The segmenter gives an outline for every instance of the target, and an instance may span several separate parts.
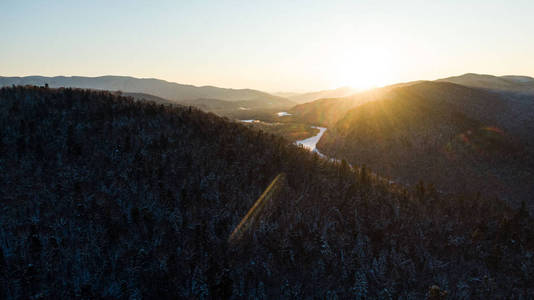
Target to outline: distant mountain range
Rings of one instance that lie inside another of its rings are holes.
[[[314,92],[302,93],[289,93],[285,92],[275,93],[275,95],[287,98],[297,103],[304,103],[324,98],[330,98],[345,97],[354,94],[359,91],[350,87],[341,87],[336,89],[318,91]]]
[[[471,87],[487,89],[497,91],[501,91],[512,92],[520,94],[527,94],[534,95],[534,78],[526,76],[518,76],[514,75],[506,76],[497,76],[481,74],[468,73],[460,76],[446,78],[437,80],[438,81],[444,81],[458,84]]]
[[[282,97],[272,95],[268,93],[251,89],[231,89],[208,86],[196,87],[198,86],[180,84],[157,79],[143,79],[131,77],[121,76],[82,77],[78,76],[69,77],[61,76],[54,77],[32,76],[25,77],[0,77],[0,86],[23,85],[43,85],[47,84],[51,87],[70,87],[92,89],[148,94],[173,101],[193,103],[197,99],[215,99],[219,105],[225,101],[231,102],[238,101],[242,102],[247,101],[251,101],[252,105],[256,107],[288,107],[295,104],[291,101]],[[226,104],[231,107],[234,105]]]

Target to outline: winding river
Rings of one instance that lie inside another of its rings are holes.
[[[313,128],[319,129],[319,133],[313,136],[306,139],[295,141],[295,144],[300,145],[312,152],[317,153],[320,157],[328,159],[332,161],[338,161],[337,159],[329,157],[323,154],[318,150],[316,146],[319,141],[325,132],[326,132],[327,128],[318,126],[310,126]],[[251,123],[260,122],[259,120],[251,119],[246,120],[238,120],[241,122],[247,123]],[[284,112],[280,112],[276,114],[280,117],[285,116],[290,116],[291,114]]]
[[[297,145],[301,145],[305,148],[313,152],[315,152],[320,156],[325,158],[329,158],[323,154],[319,152],[316,146],[320,139],[327,129],[328,128],[316,126],[312,126],[312,128],[316,128],[319,129],[319,133],[316,135],[309,138],[303,140],[299,140],[295,142]]]
[[[316,128],[319,129],[319,133],[316,135],[306,139],[296,141],[295,144],[300,145],[309,150],[316,153],[321,157],[333,162],[341,162],[340,160],[335,158],[329,157],[323,154],[318,150],[316,146],[319,141],[324,133],[326,132],[327,128],[323,127],[316,126],[312,126],[312,128]],[[390,184],[396,184],[396,182],[392,180],[384,178],[382,178],[384,181]],[[348,167],[353,168],[353,167],[350,163]],[[438,190],[438,192],[443,193],[442,191]],[[373,173],[373,175],[377,176],[377,175]]]

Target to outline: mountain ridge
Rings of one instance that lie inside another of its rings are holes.
[[[215,99],[227,101],[246,101],[250,100],[279,103],[287,106],[292,104],[292,101],[282,97],[275,96],[265,92],[251,89],[234,89],[222,88],[208,85],[204,86],[197,86],[177,83],[159,79],[151,78],[137,78],[129,76],[125,76],[106,75],[104,76],[90,77],[80,76],[57,76],[53,77],[39,76],[9,77],[0,77],[0,86],[21,85],[43,85],[47,84],[51,87],[67,87],[82,88],[150,94],[162,98],[174,101],[188,101],[200,98],[209,99]]]
[[[273,94],[278,95],[287,98],[295,102],[300,103],[305,103],[313,101],[324,98],[336,98],[349,96],[358,92],[357,90],[348,86],[346,86],[333,89],[316,91],[300,93],[284,92],[275,93]]]
[[[520,94],[525,94],[534,95],[534,78],[528,76],[518,75],[510,75],[498,76],[486,74],[468,73],[460,75],[435,80],[443,83],[444,81],[477,88],[481,88],[490,90],[512,92]]]

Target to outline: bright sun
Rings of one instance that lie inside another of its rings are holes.
[[[334,85],[339,86],[350,86],[354,88],[362,90],[382,86],[388,84],[391,78],[391,66],[390,55],[386,49],[375,47],[356,47],[351,51],[343,51],[342,55],[334,59],[332,66],[331,80]]]

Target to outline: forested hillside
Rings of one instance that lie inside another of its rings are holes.
[[[461,85],[490,92],[496,96],[502,98],[507,105],[507,109],[500,112],[502,121],[504,119],[507,129],[517,134],[534,152],[534,78],[526,76],[495,76],[469,73],[460,76],[445,78],[437,81],[455,83]]]
[[[193,109],[142,102],[104,92],[33,87],[0,88],[0,298],[194,298],[270,298],[279,299],[302,298],[443,298],[528,298],[534,296],[534,224],[525,207],[515,210],[493,198],[445,195],[424,184],[409,189],[374,179],[364,168],[351,168],[345,163],[331,163],[276,136],[252,130],[241,124]],[[230,235],[274,178],[279,178],[263,196],[260,208],[229,242]]]
[[[302,121],[307,123],[329,127],[335,125],[337,121],[343,118],[347,112],[356,107],[365,103],[382,99],[387,96],[389,91],[399,87],[408,86],[418,83],[419,82],[407,82],[387,86],[358,93],[345,97],[328,97],[311,102],[297,105],[290,110]]]
[[[351,110],[328,131],[318,145],[320,150],[334,157],[347,159],[350,163],[365,164],[373,170],[394,180],[414,185],[421,180],[435,185],[438,189],[450,192],[484,193],[487,197],[498,197],[518,206],[523,199],[533,209],[534,205],[530,200],[534,184],[534,164],[532,146],[533,134],[525,134],[525,130],[532,121],[526,122],[516,114],[516,104],[503,97],[486,91],[443,82],[422,82],[410,86],[393,89],[381,96],[378,100],[361,105]]]

